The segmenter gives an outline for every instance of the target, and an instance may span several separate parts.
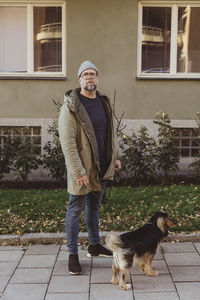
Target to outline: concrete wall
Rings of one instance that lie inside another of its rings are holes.
[[[89,59],[97,66],[100,72],[99,90],[108,95],[113,101],[114,91],[116,89],[116,112],[119,116],[124,112],[124,118],[129,121],[129,126],[141,125],[145,125],[154,118],[156,112],[161,111],[168,113],[170,118],[180,125],[182,120],[190,121],[194,120],[196,112],[200,110],[199,106],[200,84],[198,80],[151,80],[137,79],[137,41],[138,19],[138,0],[100,0],[96,1],[92,0],[66,0],[66,60],[67,76],[66,80],[28,80],[0,79],[0,126],[13,125],[12,118],[15,125],[29,125],[29,120],[36,125],[42,126],[44,133],[47,129],[42,124],[48,122],[59,116],[53,103],[53,99],[62,103],[65,91],[78,86],[77,75],[77,71],[82,61]],[[149,130],[154,131],[153,127],[149,126]]]
[[[0,118],[53,118],[57,116],[56,109],[52,103],[52,99],[63,102],[63,95],[66,90],[77,86],[77,70],[81,62],[86,59],[89,59],[95,63],[100,71],[100,76],[99,89],[108,95],[113,99],[114,89],[118,90],[116,100],[118,114],[125,113],[125,118],[130,119],[152,119],[157,111],[161,110],[168,113],[171,119],[194,119],[196,111],[199,111],[199,102],[200,86],[198,80],[136,80],[137,50],[137,41],[138,1],[128,0],[100,0],[96,1],[92,0],[67,0],[66,5],[67,27],[67,51],[66,55],[67,69],[67,79],[64,81],[40,80],[0,80]]]

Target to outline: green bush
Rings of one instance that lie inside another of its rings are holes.
[[[3,146],[0,150],[0,180],[7,174],[11,173],[19,179],[23,181],[27,182],[31,171],[37,169],[41,163],[41,161],[36,152],[35,146],[30,138],[14,137],[8,135],[4,140]]]
[[[196,118],[198,129],[197,127],[198,141],[197,139],[198,143],[199,150],[198,152],[197,159],[196,157],[190,165],[189,163],[189,168],[194,168],[197,176],[200,176],[200,114],[198,111],[196,114]]]
[[[39,166],[39,165],[43,165],[45,169],[49,170],[52,177],[58,181],[63,182],[66,178],[66,171],[65,162],[61,147],[59,140],[58,130],[57,125],[57,121],[54,121],[52,125],[49,127],[48,132],[52,137],[52,141],[48,141],[44,147],[45,152],[41,160],[41,155],[39,155],[36,147],[30,137],[10,136],[4,138],[4,142],[3,147],[0,147],[0,180],[7,174],[12,173],[16,178],[21,180],[27,183],[32,170],[36,170]]]
[[[154,119],[154,123],[158,125],[158,136],[156,140],[152,137],[149,136],[147,127],[142,127],[137,134],[133,132],[132,135],[126,135],[122,133],[120,134],[121,140],[120,145],[122,149],[122,173],[121,177],[124,177],[128,175],[133,176],[138,180],[143,179],[141,180],[150,179],[156,177],[161,176],[163,183],[167,181],[169,177],[175,175],[178,169],[179,155],[179,151],[175,143],[174,138],[174,134],[173,129],[170,124],[170,120],[167,114],[159,112],[156,115]]]
[[[3,178],[5,174],[9,174],[11,170],[12,163],[14,155],[14,151],[12,143],[12,139],[11,136],[9,136],[4,138],[4,143],[2,147],[0,147],[0,179],[2,179]]]
[[[58,125],[57,121],[54,121],[52,125],[50,127],[49,125],[48,133],[52,135],[52,141],[48,141],[44,147],[45,154],[43,156],[43,164],[44,168],[49,170],[51,175],[55,180],[59,182],[63,182],[66,178],[66,169],[64,156],[61,147],[59,140]]]
[[[38,169],[39,165],[42,164],[41,160],[37,153],[37,149],[30,137],[23,138],[21,137],[14,137],[12,143],[14,154],[13,156],[11,169],[16,177],[21,179],[22,181],[27,182],[30,174],[32,171]]]
[[[154,119],[154,123],[158,125],[158,138],[156,142],[156,163],[158,171],[160,171],[164,182],[170,177],[168,176],[173,176],[177,173],[178,169],[178,163],[180,159],[179,154],[179,150],[176,145],[175,142],[174,137],[174,133],[173,129],[170,124],[171,122],[167,114],[165,113],[160,112],[158,113],[157,113]]]
[[[149,136],[148,131],[146,127],[141,127],[137,135],[133,132],[131,136],[129,136],[124,134],[122,135],[121,146],[123,152],[122,159],[122,172],[128,174],[126,173],[134,174],[135,177],[139,179],[149,178],[155,175],[156,168],[155,161],[155,140]]]

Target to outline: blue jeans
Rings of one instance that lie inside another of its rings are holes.
[[[85,207],[85,220],[88,231],[88,237],[90,245],[95,245],[100,243],[99,230],[99,212],[103,195],[105,188],[105,181],[102,184],[102,190],[99,192],[91,192],[85,195],[75,195],[69,194],[69,199],[66,216],[66,226],[67,244],[70,254],[74,254],[78,253],[78,246],[77,246],[79,230],[79,223],[80,215]]]

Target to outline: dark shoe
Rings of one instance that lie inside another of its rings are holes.
[[[69,273],[73,275],[77,275],[81,273],[81,267],[79,263],[79,261],[78,254],[69,254],[68,265],[68,269]]]
[[[113,253],[111,251],[104,247],[100,244],[96,245],[89,245],[88,247],[88,251],[87,256],[90,257],[96,257],[100,256],[107,257],[112,257],[113,255]]]

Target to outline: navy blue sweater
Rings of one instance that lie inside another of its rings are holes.
[[[79,94],[79,96],[80,100],[87,112],[92,122],[96,137],[98,148],[99,155],[100,169],[100,177],[101,179],[104,175],[108,167],[108,164],[106,160],[106,154],[107,132],[108,122],[107,115],[104,108],[103,104],[99,96],[97,94],[96,98],[92,99],[86,97],[81,94]]]

